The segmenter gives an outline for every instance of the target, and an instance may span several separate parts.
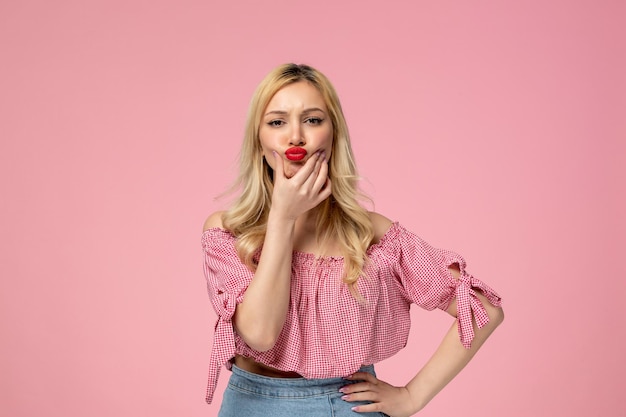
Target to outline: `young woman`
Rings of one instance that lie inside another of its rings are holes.
[[[232,371],[219,416],[330,416],[369,415],[410,416],[423,408],[466,364],[504,318],[498,294],[466,271],[466,263],[459,254],[434,248],[396,222],[364,209],[359,203],[358,179],[346,124],[335,89],[322,73],[306,65],[287,64],[274,69],[260,84],[253,97],[247,121],[241,159],[238,196],[228,211],[213,213],[206,221],[202,237],[209,296],[218,317],[210,363],[207,401],[211,403],[222,364]],[[405,346],[409,331],[409,307],[412,302],[426,309],[441,308],[457,319],[432,357],[406,386],[395,387],[377,378],[372,365],[395,354]]]

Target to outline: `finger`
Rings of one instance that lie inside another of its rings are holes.
[[[309,178],[314,171],[317,163],[320,157],[320,152],[318,151],[308,159],[302,167],[292,178],[292,180],[295,180],[301,184],[304,184]]]
[[[313,185],[313,191],[318,192],[323,189],[324,185],[326,185],[329,180],[328,177],[328,166],[326,160],[322,157],[319,162],[320,163],[320,167],[316,174],[315,181]]]
[[[374,402],[374,403],[352,407],[351,410],[358,413],[370,413],[383,412],[382,408],[381,403]]]
[[[315,207],[316,206],[319,205],[322,201],[326,200],[332,193],[332,188],[330,184],[330,180],[328,178],[326,186],[325,184],[325,187],[318,191],[313,191],[317,193],[314,197],[313,203]]]
[[[322,184],[318,183],[318,181],[323,164],[323,157],[319,156],[314,166],[313,170],[306,179],[302,185],[305,189],[310,190],[312,195],[316,195],[318,194],[325,179],[323,179]]]
[[[370,382],[359,382],[342,387],[339,391],[345,394],[351,394],[377,391],[377,386]]]
[[[328,177],[318,195],[319,196],[319,200],[320,202],[324,200],[329,197],[332,193],[332,188],[331,181]]]
[[[368,391],[377,390],[376,384],[377,386],[378,381],[372,374],[365,372],[358,372],[345,378],[345,379],[353,381],[364,381],[351,384],[345,386],[340,389],[340,392],[348,394],[349,393],[361,392]]]
[[[274,173],[274,182],[278,181],[282,181],[285,177],[284,170],[284,163],[282,159],[282,157],[280,157],[276,151],[272,151],[275,163],[276,170],[275,168]]]
[[[313,170],[309,176],[308,180],[313,180],[314,183],[316,181],[314,180],[318,177],[321,170],[324,164],[325,153],[323,152],[317,152],[315,157],[316,159]]]
[[[351,380],[360,380],[369,382],[375,384],[377,384],[379,380],[373,375],[367,372],[357,372],[347,377],[346,379]]]
[[[351,394],[342,395],[341,399],[347,402],[361,402],[365,401],[372,402],[379,402],[381,398],[380,394],[376,392],[370,391],[363,392],[359,392]]]

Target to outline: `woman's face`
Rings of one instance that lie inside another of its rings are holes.
[[[262,115],[259,131],[259,136],[263,154],[269,165],[275,170],[275,162],[272,151],[276,151],[279,157],[283,158],[284,173],[287,178],[291,178],[315,152],[321,151],[325,152],[327,162],[330,157],[333,138],[333,128],[324,99],[319,91],[312,85],[304,80],[288,85],[279,90],[271,99]]]

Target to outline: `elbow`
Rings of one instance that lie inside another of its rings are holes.
[[[482,304],[486,311],[487,315],[489,318],[489,326],[494,328],[498,326],[503,322],[504,318],[504,312],[502,307],[493,305],[480,291],[477,295]],[[456,302],[453,307],[456,313]]]
[[[264,328],[260,326],[247,327],[247,326],[235,325],[235,330],[249,347],[259,352],[264,352],[268,351],[274,347],[278,339],[278,334],[270,329]]]
[[[249,347],[259,352],[265,352],[271,350],[277,342],[281,333],[285,320],[284,315],[280,321],[260,314],[255,310],[245,309],[243,303],[238,306],[235,312],[233,319],[233,323],[234,329],[237,333]]]
[[[265,352],[271,350],[275,346],[277,339],[276,337],[273,337],[266,335],[259,334],[261,335],[249,335],[248,337],[242,336],[243,339],[249,347],[259,352]]]
[[[494,328],[499,326],[504,320],[504,312],[502,308],[500,307],[492,307],[488,313],[490,323]]]

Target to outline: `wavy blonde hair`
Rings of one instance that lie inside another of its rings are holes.
[[[252,98],[247,118],[242,149],[240,155],[240,173],[233,188],[241,192],[222,217],[223,226],[237,237],[237,249],[240,259],[252,270],[256,269],[255,256],[263,245],[273,190],[273,171],[263,157],[259,136],[259,131],[262,115],[274,94],[282,88],[296,82],[308,82],[322,94],[333,126],[333,138],[331,156],[329,162],[329,175],[332,185],[332,195],[319,205],[316,220],[317,240],[323,250],[331,239],[336,239],[344,258],[344,271],[343,280],[354,293],[357,279],[362,275],[367,258],[366,252],[374,237],[373,226],[368,213],[358,202],[364,197],[357,187],[358,178],[347,126],[337,93],[331,83],[322,73],[307,65],[287,64],[278,67],[269,73],[258,86]]]

